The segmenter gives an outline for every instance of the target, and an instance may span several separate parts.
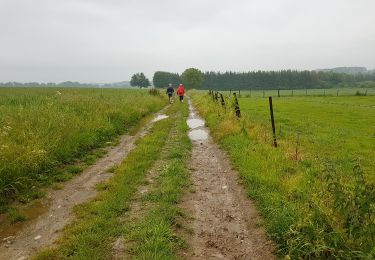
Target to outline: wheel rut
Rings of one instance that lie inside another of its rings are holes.
[[[52,245],[55,240],[59,237],[62,230],[74,218],[73,209],[74,206],[94,198],[97,194],[96,185],[101,182],[108,180],[113,175],[107,171],[112,167],[119,164],[136,146],[136,140],[147,135],[153,125],[167,108],[168,106],[155,114],[155,119],[149,122],[144,126],[134,135],[125,134],[121,137],[117,146],[108,148],[107,153],[104,157],[99,159],[95,164],[85,169],[80,175],[65,183],[63,189],[51,191],[43,201],[42,203],[47,209],[35,219],[29,223],[25,224],[23,228],[15,234],[2,239],[2,243],[0,253],[0,259],[28,259],[39,250]]]
[[[182,254],[188,259],[275,259],[273,244],[268,238],[263,228],[259,227],[260,217],[254,205],[246,196],[237,173],[232,168],[229,160],[226,155],[211,139],[208,129],[204,126],[204,122],[197,114],[189,99],[190,115],[188,124],[191,128],[189,135],[193,143],[192,155],[190,164],[194,191],[186,196],[181,206],[193,216],[188,223],[192,229],[192,238],[188,238],[191,250]]]

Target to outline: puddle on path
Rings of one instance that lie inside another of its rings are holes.
[[[187,122],[187,126],[188,124],[189,128],[194,129],[194,128],[203,127],[205,123],[204,122],[203,120],[196,118],[191,118],[193,119],[188,119]]]
[[[188,100],[189,104],[189,108],[190,112],[189,119],[187,120],[187,124],[191,130],[190,130],[188,134],[189,138],[193,141],[203,141],[208,139],[208,132],[206,128],[205,127],[205,121],[201,118],[198,116],[193,107],[190,99]]]
[[[208,138],[208,134],[206,130],[198,129],[196,130],[191,130],[188,135],[189,135],[189,138],[194,141],[200,141],[207,140]]]
[[[8,220],[7,222],[5,215],[0,216],[0,241],[6,237],[10,236],[14,236],[18,234],[25,226],[30,225],[31,222],[44,213],[48,211],[48,205],[40,201],[36,201],[25,207],[20,207],[19,209],[20,213],[27,219],[24,221],[19,222],[11,224]]]
[[[162,114],[160,115],[159,115],[153,119],[153,122],[156,122],[167,118],[170,117],[164,114]]]

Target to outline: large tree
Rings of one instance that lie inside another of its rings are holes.
[[[181,78],[182,83],[187,87],[191,89],[198,89],[202,87],[203,79],[203,75],[201,71],[195,68],[190,68],[188,69],[187,69],[182,73]]]
[[[180,82],[180,78],[179,74],[175,73],[166,72],[162,71],[156,71],[154,74],[153,79],[153,83],[156,88],[160,88],[167,87],[169,83],[170,83],[175,86]]]
[[[140,72],[142,73],[137,73],[132,76],[130,83],[131,86],[143,87],[147,87],[151,85],[149,80],[148,80],[144,74],[144,73]]]

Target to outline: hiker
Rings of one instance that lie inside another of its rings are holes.
[[[173,88],[171,83],[170,82],[166,92],[168,96],[169,100],[169,103],[172,103],[172,97],[174,92],[174,88]]]
[[[184,84],[180,84],[177,90],[177,94],[179,97],[180,102],[183,102],[184,98],[185,89],[183,85]]]

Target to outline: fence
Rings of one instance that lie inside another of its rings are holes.
[[[243,89],[239,90],[233,89],[221,91],[224,95],[231,95],[234,91],[241,97],[261,97],[266,98],[270,96],[284,97],[303,96],[364,96],[370,96],[375,95],[375,88],[328,88],[324,89],[265,89]]]
[[[269,96],[269,100],[270,116],[272,129],[273,143],[274,147],[277,147],[277,143],[276,132],[274,116],[273,111],[273,107],[272,98],[273,97]],[[219,98],[218,98],[220,95],[220,101],[222,108],[226,109],[228,101],[227,103],[225,100],[223,93],[221,93],[217,91],[209,90],[209,96],[211,96],[214,103],[219,103]],[[234,112],[238,120],[241,118],[241,112],[236,92],[233,92],[233,104]],[[230,91],[230,94],[232,94],[232,91]],[[240,96],[240,92],[239,90],[239,94]],[[231,98],[231,96],[228,97]]]
[[[375,89],[361,89],[362,93],[358,90],[353,88],[347,89],[341,88],[343,89],[319,89],[297,90],[255,90],[255,91],[251,89],[246,91],[244,90],[233,91],[233,90],[217,92],[219,91],[209,90],[209,95],[211,95],[213,102],[219,105],[227,111],[229,107],[233,112],[239,120],[241,117],[241,111],[240,106],[238,100],[239,97],[243,98],[260,97],[268,97],[269,107],[269,116],[272,129],[272,135],[274,148],[278,146],[277,141],[276,134],[275,119],[273,109],[272,96],[277,99],[282,97],[299,96],[316,96],[320,97],[325,96],[366,96],[375,95]],[[333,104],[346,105],[344,104],[326,101],[325,102],[322,97],[320,101],[309,100],[309,102],[317,102]],[[375,107],[370,105],[364,105],[356,104],[356,106],[363,107]],[[278,130],[281,134],[281,124]]]

